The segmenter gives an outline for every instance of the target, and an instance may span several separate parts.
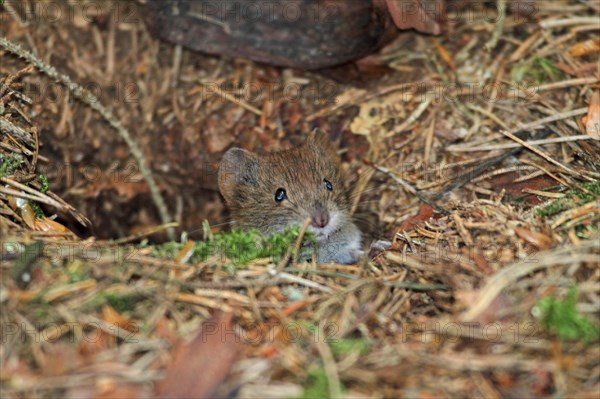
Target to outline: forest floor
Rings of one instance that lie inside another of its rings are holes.
[[[467,19],[454,16],[447,32],[437,37],[406,31],[375,54],[354,64],[319,72],[310,72],[194,53],[157,40],[147,33],[136,2],[100,2],[103,11],[90,20],[79,12],[89,1],[61,6],[64,13],[55,18],[42,6],[25,15],[10,2],[0,8],[0,246],[0,386],[2,398],[67,397],[131,398],[161,396],[269,398],[364,397],[597,398],[600,393],[600,133],[600,16],[596,1],[537,1],[534,14],[508,13],[500,25],[477,5]],[[216,169],[223,152],[233,145],[264,153],[298,145],[315,126],[328,133],[340,150],[357,222],[368,240],[391,240],[391,249],[353,265],[295,263],[285,250],[295,246],[297,232],[269,239],[252,234],[228,233],[228,215],[217,188]],[[79,101],[72,90],[16,54],[24,49],[95,94],[99,101]],[[162,224],[157,197],[163,198],[175,224]],[[152,186],[132,147],[136,145],[155,182]],[[278,258],[263,249],[275,246],[284,251]],[[124,138],[115,125],[128,129],[132,140]],[[56,3],[22,1],[24,5]]]

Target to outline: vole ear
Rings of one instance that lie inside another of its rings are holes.
[[[337,150],[331,141],[329,135],[318,128],[315,128],[307,137],[306,144],[314,146],[316,148],[328,153],[333,157],[337,158]]]
[[[240,148],[230,148],[224,155],[219,168],[218,179],[220,191],[227,203],[230,203],[237,193],[239,185],[249,184],[253,184],[257,182],[258,168],[258,158],[252,153]]]

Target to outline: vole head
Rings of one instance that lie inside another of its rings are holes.
[[[283,231],[287,226],[302,225],[308,217],[311,221],[309,228],[316,236],[318,240],[324,240],[350,221],[348,201],[341,177],[339,157],[324,133],[312,133],[302,147],[260,156],[239,148],[232,148],[225,153],[219,169],[219,188],[232,214],[233,219],[243,228],[255,228],[266,234]]]

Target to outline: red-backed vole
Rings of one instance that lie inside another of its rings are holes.
[[[317,240],[317,262],[322,263],[334,262],[347,264],[356,262],[362,252],[360,231],[352,221],[349,211],[349,203],[340,172],[340,159],[326,135],[321,132],[315,132],[310,134],[305,143],[298,148],[261,155],[255,154],[240,148],[231,148],[225,153],[220,165],[218,178],[220,191],[229,207],[235,226],[244,229],[254,228],[267,235],[282,231],[288,227],[303,224],[306,219],[310,218],[309,230],[314,234]]]

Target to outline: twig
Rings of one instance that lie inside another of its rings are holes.
[[[420,193],[417,189],[403,179],[399,177],[392,171],[385,167],[376,165],[370,162],[364,161],[366,163],[376,169],[392,178],[395,182],[399,184],[404,188],[423,202],[433,207],[437,211],[446,215],[450,213],[447,210],[437,204],[429,198]]]
[[[13,196],[19,198],[27,199],[35,201],[49,205],[54,207],[58,209],[62,209],[63,208],[61,204],[47,196],[40,196],[39,193],[34,194],[30,194],[4,187],[0,187],[0,193]],[[4,181],[4,178],[0,178],[0,180]]]
[[[547,117],[543,118],[524,124],[512,129],[508,130],[510,133],[515,134],[524,131],[533,130],[531,129],[542,127],[546,124],[555,121],[567,119],[572,117],[586,114],[588,111],[588,107],[583,107],[577,109],[556,114],[551,115]],[[468,149],[462,146],[449,146],[447,150],[452,151],[468,151]]]
[[[522,160],[522,164],[532,166],[536,168],[561,184],[566,187],[572,188],[573,186],[565,180],[553,173],[547,168],[543,166],[527,160]],[[515,183],[517,182],[516,180]]]
[[[279,278],[287,281],[297,283],[308,287],[317,289],[323,292],[331,294],[334,291],[328,287],[312,281],[296,276],[290,274],[285,272],[278,273]]]
[[[452,217],[456,225],[457,229],[465,244],[470,245],[468,246],[473,245],[473,240],[471,235],[464,225],[463,222],[458,213],[454,212],[453,211],[452,216]]]
[[[170,228],[178,227],[179,223],[173,222],[168,224],[164,225],[155,226],[139,233],[126,236],[115,240],[109,243],[112,245],[119,245],[134,241],[138,241],[144,238]]]
[[[32,188],[17,181],[4,177],[0,177],[0,182],[5,183],[14,187],[17,189],[22,190],[30,194],[39,198],[47,198],[48,201],[56,201],[56,205],[52,205],[62,209],[62,205],[64,205],[40,191],[32,189]]]
[[[453,370],[469,371],[477,371],[481,372],[486,371],[508,370],[515,371],[552,370],[556,368],[553,362],[545,362],[541,360],[537,360],[521,359],[520,357],[512,355],[467,355],[459,356],[455,353],[434,355],[419,353],[419,361],[428,364]],[[400,356],[406,357],[405,353]],[[402,351],[406,352],[404,347]]]
[[[586,24],[591,25],[597,25],[600,30],[600,24],[597,17],[576,17],[561,19],[548,19],[544,20],[539,23],[542,28],[555,28],[576,25],[582,25]]]
[[[186,287],[195,288],[200,288],[207,289],[205,288],[220,289],[247,288],[252,287],[264,287],[275,286],[281,282],[281,278],[277,277],[265,279],[239,280],[234,281],[212,282],[184,283],[180,283]]]
[[[594,84],[600,81],[600,79],[593,77],[587,77],[583,78],[569,79],[558,82],[554,82],[542,85],[536,87],[536,92],[548,91],[549,90],[560,89],[568,87],[583,85]]]
[[[500,126],[509,131],[509,127],[497,116],[490,111],[488,110],[475,105],[467,105],[467,108],[480,113],[488,117],[498,124]]]
[[[517,147],[497,156],[487,159],[474,167],[473,169],[459,176],[452,181],[441,188],[439,192],[431,194],[430,201],[436,201],[443,197],[447,193],[452,191],[455,189],[464,185],[480,175],[489,168],[501,162],[508,157],[518,154],[524,147]],[[544,137],[551,132],[547,129],[546,129],[538,134]]]
[[[171,87],[173,88],[177,86],[179,80],[181,67],[182,57],[182,45],[178,45],[174,47],[173,61],[172,66]]]
[[[424,159],[426,163],[430,162],[433,145],[433,141],[435,129],[436,121],[436,112],[435,109],[432,113],[431,123],[425,134],[425,144]]]
[[[216,87],[211,87],[215,90],[214,93],[222,97],[227,100],[239,105],[243,108],[257,115],[258,116],[262,116],[262,112],[260,110],[244,101],[245,100],[235,98],[234,96],[224,91],[220,88],[215,86]],[[199,83],[205,86],[207,86],[209,83],[199,80]]]
[[[504,289],[509,286],[522,277],[527,275],[540,269],[548,268],[557,265],[570,265],[575,263],[588,261],[593,262],[597,262],[597,255],[590,253],[585,253],[590,251],[597,247],[597,242],[591,240],[581,243],[579,247],[572,246],[562,247],[557,250],[552,250],[536,254],[533,258],[520,260],[502,269],[491,277],[480,291],[478,297],[471,308],[467,310],[463,317],[465,321],[473,320],[486,309],[499,294]]]
[[[354,280],[358,278],[356,275],[348,273],[326,270],[314,269],[316,270],[309,270],[302,268],[286,268],[285,271],[289,273],[311,274],[337,278],[342,278]]]
[[[517,49],[511,56],[509,59],[510,62],[514,62],[522,58],[523,56],[539,38],[541,34],[541,30],[537,30],[537,31],[528,37]]]
[[[456,152],[469,152],[490,151],[514,148],[522,146],[518,143],[506,143],[504,144],[488,145],[472,147],[452,146],[447,147],[447,151]],[[574,135],[576,136],[561,137],[544,139],[540,140],[530,140],[524,142],[530,145],[542,145],[576,141],[585,140],[591,140],[591,137],[584,135]]]
[[[565,194],[560,193],[548,192],[532,189],[526,188],[522,190],[522,192],[543,197],[551,198],[556,199],[565,197]]]
[[[231,30],[228,24],[220,20],[205,14],[197,12],[191,12],[191,11],[186,14],[188,15],[195,18],[214,24],[222,28],[225,33],[230,34],[231,34]]]
[[[0,132],[4,132],[9,134],[13,134],[15,137],[29,145],[33,145],[34,141],[29,133],[17,126],[13,124],[5,119],[0,117]]]
[[[384,285],[397,288],[402,288],[407,290],[418,291],[435,291],[439,290],[444,291],[450,290],[448,286],[441,284],[423,284],[408,282],[384,282]]]
[[[332,398],[341,398],[342,396],[341,385],[336,363],[334,358],[328,345],[327,345],[325,332],[323,328],[323,322],[319,327],[319,336],[315,341],[317,349],[323,361],[324,370],[327,377],[330,396]]]
[[[501,133],[520,144],[524,147],[545,159],[549,162],[563,169],[571,174],[575,176],[580,176],[580,173],[564,165],[560,162],[551,157],[544,152],[528,144],[528,143],[517,137],[513,134],[507,131],[501,131]]]
[[[307,218],[304,222],[299,232],[294,248],[294,252],[293,263],[297,263],[298,257],[300,252],[300,248],[302,243],[303,238],[311,222],[310,218]]]
[[[574,110],[563,112],[553,115],[522,125],[517,128],[511,129],[509,133],[516,133],[522,131],[531,129],[545,125],[547,123],[570,118],[576,116],[583,115],[587,113],[588,109],[587,107],[583,107]]]
[[[400,132],[406,129],[418,119],[421,115],[428,107],[434,99],[434,96],[430,96],[417,107],[398,127],[396,127],[385,135],[386,138],[390,137],[396,134],[396,132]]]
[[[600,200],[596,200],[588,203],[576,208],[567,210],[556,220],[554,222],[550,228],[555,229],[568,220],[584,215],[589,213],[600,212]]]
[[[486,51],[491,52],[495,48],[504,29],[505,22],[506,16],[506,0],[498,0],[497,3],[498,17],[495,28],[492,35],[490,39],[485,45]]]

